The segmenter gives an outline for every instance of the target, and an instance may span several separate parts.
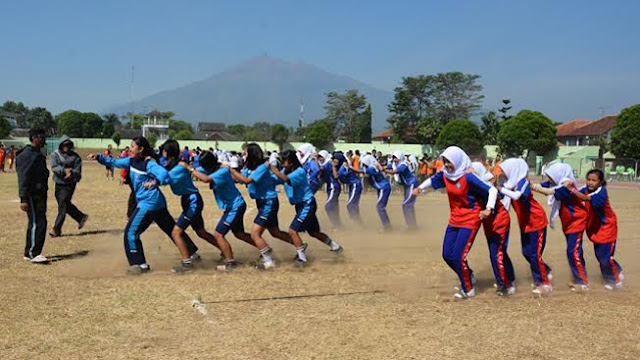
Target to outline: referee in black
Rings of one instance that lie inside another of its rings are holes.
[[[31,143],[17,153],[16,164],[16,170],[18,178],[18,184],[21,210],[26,212],[28,217],[28,226],[26,234],[26,242],[24,254],[24,259],[36,263],[44,263],[49,262],[47,258],[41,255],[44,245],[47,227],[46,213],[49,170],[47,169],[46,158],[41,151],[46,142],[46,135],[44,130],[40,129],[31,129],[29,132],[29,139]]]

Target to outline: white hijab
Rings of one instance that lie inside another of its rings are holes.
[[[269,159],[269,163],[274,165],[278,164],[279,160],[279,154],[275,151],[271,153]]]
[[[480,162],[472,162],[471,165],[472,168],[474,173],[483,181],[488,183],[490,180],[494,178],[493,174],[487,171],[486,167]]]
[[[456,146],[451,146],[446,149],[440,156],[441,158],[445,158],[454,165],[454,172],[449,172],[445,166],[443,169],[444,174],[449,180],[456,181],[464,176],[467,170],[471,165],[471,161],[467,154],[460,148]]]
[[[515,190],[519,182],[527,177],[529,172],[529,167],[525,160],[520,158],[511,158],[503,161],[499,166],[507,179],[502,186],[509,190]],[[510,209],[511,197],[505,196],[503,200],[504,207],[508,210]]]
[[[414,172],[418,169],[419,164],[418,163],[417,157],[414,155],[412,154],[408,156],[407,160],[411,171]]]
[[[367,154],[361,158],[360,161],[361,164],[368,167],[373,166],[377,161],[374,157],[374,156],[370,154]]]
[[[398,165],[403,164],[401,163],[406,163],[406,159],[404,153],[401,151],[397,150],[392,153],[392,156],[400,160],[397,164],[392,160],[391,165],[392,163],[392,169],[396,172]],[[393,175],[395,181],[398,182],[400,181],[400,177],[397,173]]]
[[[315,154],[315,148],[312,144],[308,143],[303,143],[298,149],[298,153],[297,153],[299,160],[301,164],[305,164],[311,155]]]
[[[556,184],[555,189],[558,189],[564,186],[564,182],[568,180],[575,184],[577,183],[570,165],[563,163],[556,163],[543,170],[543,173],[551,179]],[[561,202],[556,199],[554,195],[549,195],[547,202],[551,206],[551,210],[549,222],[552,229],[554,228],[555,219],[558,218]]]
[[[331,161],[332,157],[330,153],[326,150],[321,150],[318,152],[318,156],[320,156],[324,159],[321,165],[324,166],[326,163]]]

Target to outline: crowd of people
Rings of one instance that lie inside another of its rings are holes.
[[[361,155],[360,151],[317,151],[312,144],[303,144],[296,150],[265,153],[258,144],[248,143],[241,153],[213,149],[209,150],[181,148],[176,140],[167,140],[156,152],[145,137],[138,136],[115,158],[110,147],[101,154],[91,154],[87,157],[105,166],[107,179],[113,179],[114,168],[120,168],[121,184],[128,184],[131,189],[127,213],[128,221],[124,231],[124,248],[129,263],[128,274],[137,275],[151,271],[144,254],[141,235],[154,221],[175,244],[183,260],[172,269],[178,273],[194,270],[194,263],[201,260],[197,247],[186,232],[190,226],[199,237],[220,250],[220,270],[227,271],[238,267],[227,234],[256,247],[259,259],[254,267],[264,270],[276,267],[273,251],[263,236],[267,229],[274,238],[291,245],[295,251],[294,266],[302,268],[308,266],[307,245],[300,234],[304,232],[326,245],[337,256],[345,250],[336,240],[321,230],[317,215],[316,193],[322,189],[327,192],[324,206],[332,231],[342,226],[340,195],[345,191],[346,209],[351,221],[361,223],[359,201],[366,188],[377,193],[376,208],[383,231],[392,231],[386,205],[394,190],[402,192],[402,209],[407,228],[414,231],[417,227],[415,204],[421,193],[430,189],[443,189],[449,198],[450,215],[443,242],[443,258],[460,280],[454,297],[463,299],[475,296],[475,277],[466,259],[478,232],[482,226],[489,248],[497,296],[515,295],[515,275],[512,261],[508,254],[511,207],[518,218],[523,256],[529,264],[535,294],[547,295],[553,291],[551,267],[543,260],[548,225],[553,228],[559,216],[567,243],[567,255],[573,280],[571,286],[574,291],[588,291],[589,285],[583,254],[583,236],[585,232],[593,244],[607,290],[621,289],[624,277],[620,266],[614,258],[617,236],[617,220],[608,198],[605,176],[600,169],[588,171],[585,186],[579,187],[570,165],[559,163],[545,166],[543,183],[530,182],[528,164],[522,158],[498,159],[494,162],[474,161],[460,148],[451,146],[434,159],[425,155],[420,159],[397,150],[386,156],[375,150]],[[30,134],[31,144],[17,154],[17,166],[21,207],[29,216],[25,259],[35,262],[47,261],[42,254],[46,225],[46,197],[48,172],[45,159],[39,150],[45,143],[44,131],[32,130]],[[81,177],[81,161],[73,149],[73,142],[66,137],[51,158],[59,207],[58,217],[50,235],[58,237],[67,212],[82,227],[89,217],[70,203],[73,192]],[[223,213],[212,234],[207,230],[202,214],[204,203],[195,181],[207,183]],[[295,208],[295,215],[286,229],[280,228],[278,191],[281,184],[284,188],[290,205]],[[237,186],[246,186],[249,197],[255,201],[257,212],[249,232],[245,231],[244,220],[247,204]],[[182,211],[176,220],[169,212],[161,187],[168,185],[173,194],[180,197]],[[532,192],[544,193],[551,208],[549,217]]]

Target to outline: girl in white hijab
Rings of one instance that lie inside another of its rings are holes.
[[[529,167],[524,159],[516,158],[505,160],[499,165],[502,171],[497,187],[504,196],[504,204],[507,209],[513,207],[517,216],[520,228],[522,253],[530,265],[530,269],[535,286],[533,293],[538,294],[549,294],[553,289],[550,283],[552,278],[551,269],[542,258],[546,243],[547,231],[547,221],[546,214],[543,208],[534,198],[528,179]]]
[[[510,218],[508,212],[500,201],[496,201],[496,208],[493,214],[482,221],[484,231],[489,249],[490,259],[497,287],[496,294],[500,296],[514,295],[516,291],[515,284],[515,275],[512,263],[507,251],[509,238],[510,222]],[[471,165],[472,172],[482,180],[488,184],[492,184],[494,177],[481,162],[473,162]]]
[[[418,181],[410,167],[410,165],[404,154],[400,151],[394,151],[392,159],[392,169],[385,169],[385,172],[393,175],[396,182],[403,186],[404,192],[404,199],[402,205],[406,223],[409,230],[413,230],[417,228],[417,223],[415,213],[415,207],[416,197],[413,193],[413,190],[419,185]]]
[[[360,169],[353,167],[352,170],[358,173],[363,173],[368,175],[371,187],[377,190],[378,196],[376,205],[376,209],[382,223],[383,231],[387,231],[391,228],[389,219],[386,208],[391,191],[391,185],[385,177],[382,167],[372,154],[365,154],[360,161]]]
[[[463,299],[475,296],[475,291],[474,287],[475,279],[466,259],[480,227],[482,219],[489,217],[495,209],[498,191],[483,181],[474,174],[467,171],[471,166],[471,161],[466,153],[458,147],[453,146],[446,149],[441,156],[444,166],[444,171],[435,175],[421,184],[414,192],[415,196],[429,187],[435,189],[446,188],[449,199],[450,215],[448,226],[444,236],[443,251],[443,257],[445,261],[457,274],[461,284],[459,292],[454,295],[457,299]]]
[[[585,291],[589,289],[588,280],[583,252],[583,234],[586,228],[588,214],[587,205],[574,193],[578,193],[577,183],[570,165],[562,163],[556,163],[547,167],[542,172],[549,178],[549,182],[533,187],[533,190],[548,195],[548,202],[551,206],[550,225],[553,229],[556,218],[560,216],[567,243],[567,255],[573,277],[572,291]]]
[[[318,164],[316,160],[315,152],[315,148],[312,144],[308,143],[304,143],[298,148],[298,152],[296,154],[302,166],[306,170],[311,191],[315,194],[320,186],[320,181],[319,177],[320,173],[320,169]]]

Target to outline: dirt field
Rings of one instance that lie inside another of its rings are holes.
[[[47,240],[43,254],[50,256],[89,251],[88,255],[44,265],[34,265],[22,260],[26,217],[18,208],[16,174],[0,174],[0,359],[299,359],[479,359],[502,358],[519,359],[637,359],[640,355],[640,262],[633,261],[640,251],[640,191],[636,188],[610,188],[611,201],[619,219],[620,238],[617,255],[626,276],[624,291],[605,292],[591,243],[585,242],[585,254],[593,290],[582,295],[570,292],[566,284],[570,281],[563,234],[550,230],[545,259],[554,270],[556,291],[547,299],[532,296],[528,267],[520,252],[519,236],[514,215],[510,253],[516,267],[518,294],[509,298],[497,298],[492,289],[493,278],[483,233],[477,238],[468,260],[479,280],[476,299],[452,301],[456,277],[441,258],[441,243],[448,213],[446,196],[438,192],[420,197],[416,208],[422,230],[413,234],[404,230],[399,194],[393,196],[388,206],[395,230],[392,234],[380,234],[374,194],[364,196],[361,205],[365,227],[356,227],[347,221],[344,196],[341,200],[343,218],[350,228],[330,234],[347,249],[342,259],[335,259],[325,246],[304,236],[309,243],[310,267],[301,271],[292,268],[293,248],[266,236],[280,262],[276,271],[260,272],[248,267],[227,274],[213,270],[219,252],[193,235],[204,258],[203,269],[183,276],[173,275],[169,270],[180,260],[176,248],[154,224],[142,237],[152,273],[139,277],[124,276],[127,265],[122,243],[128,188],[103,179],[103,168],[85,163],[85,175],[75,195],[75,204],[92,217],[80,233],[75,222],[68,217],[63,231],[71,236]],[[283,300],[211,303],[216,301],[296,295],[376,291],[384,292]],[[207,227],[212,231],[220,213],[214,204],[211,192],[200,184],[204,199]],[[235,239],[230,239],[238,260],[247,263],[256,260],[258,251]],[[282,197],[280,217],[281,227],[287,227],[294,211]],[[55,219],[56,207],[52,182],[49,192],[49,224]],[[179,215],[179,199],[165,190],[173,216]],[[249,227],[255,214],[255,206],[250,200],[244,226]],[[329,231],[323,207],[318,210],[321,222]],[[190,306],[195,298],[205,305],[199,309]]]

